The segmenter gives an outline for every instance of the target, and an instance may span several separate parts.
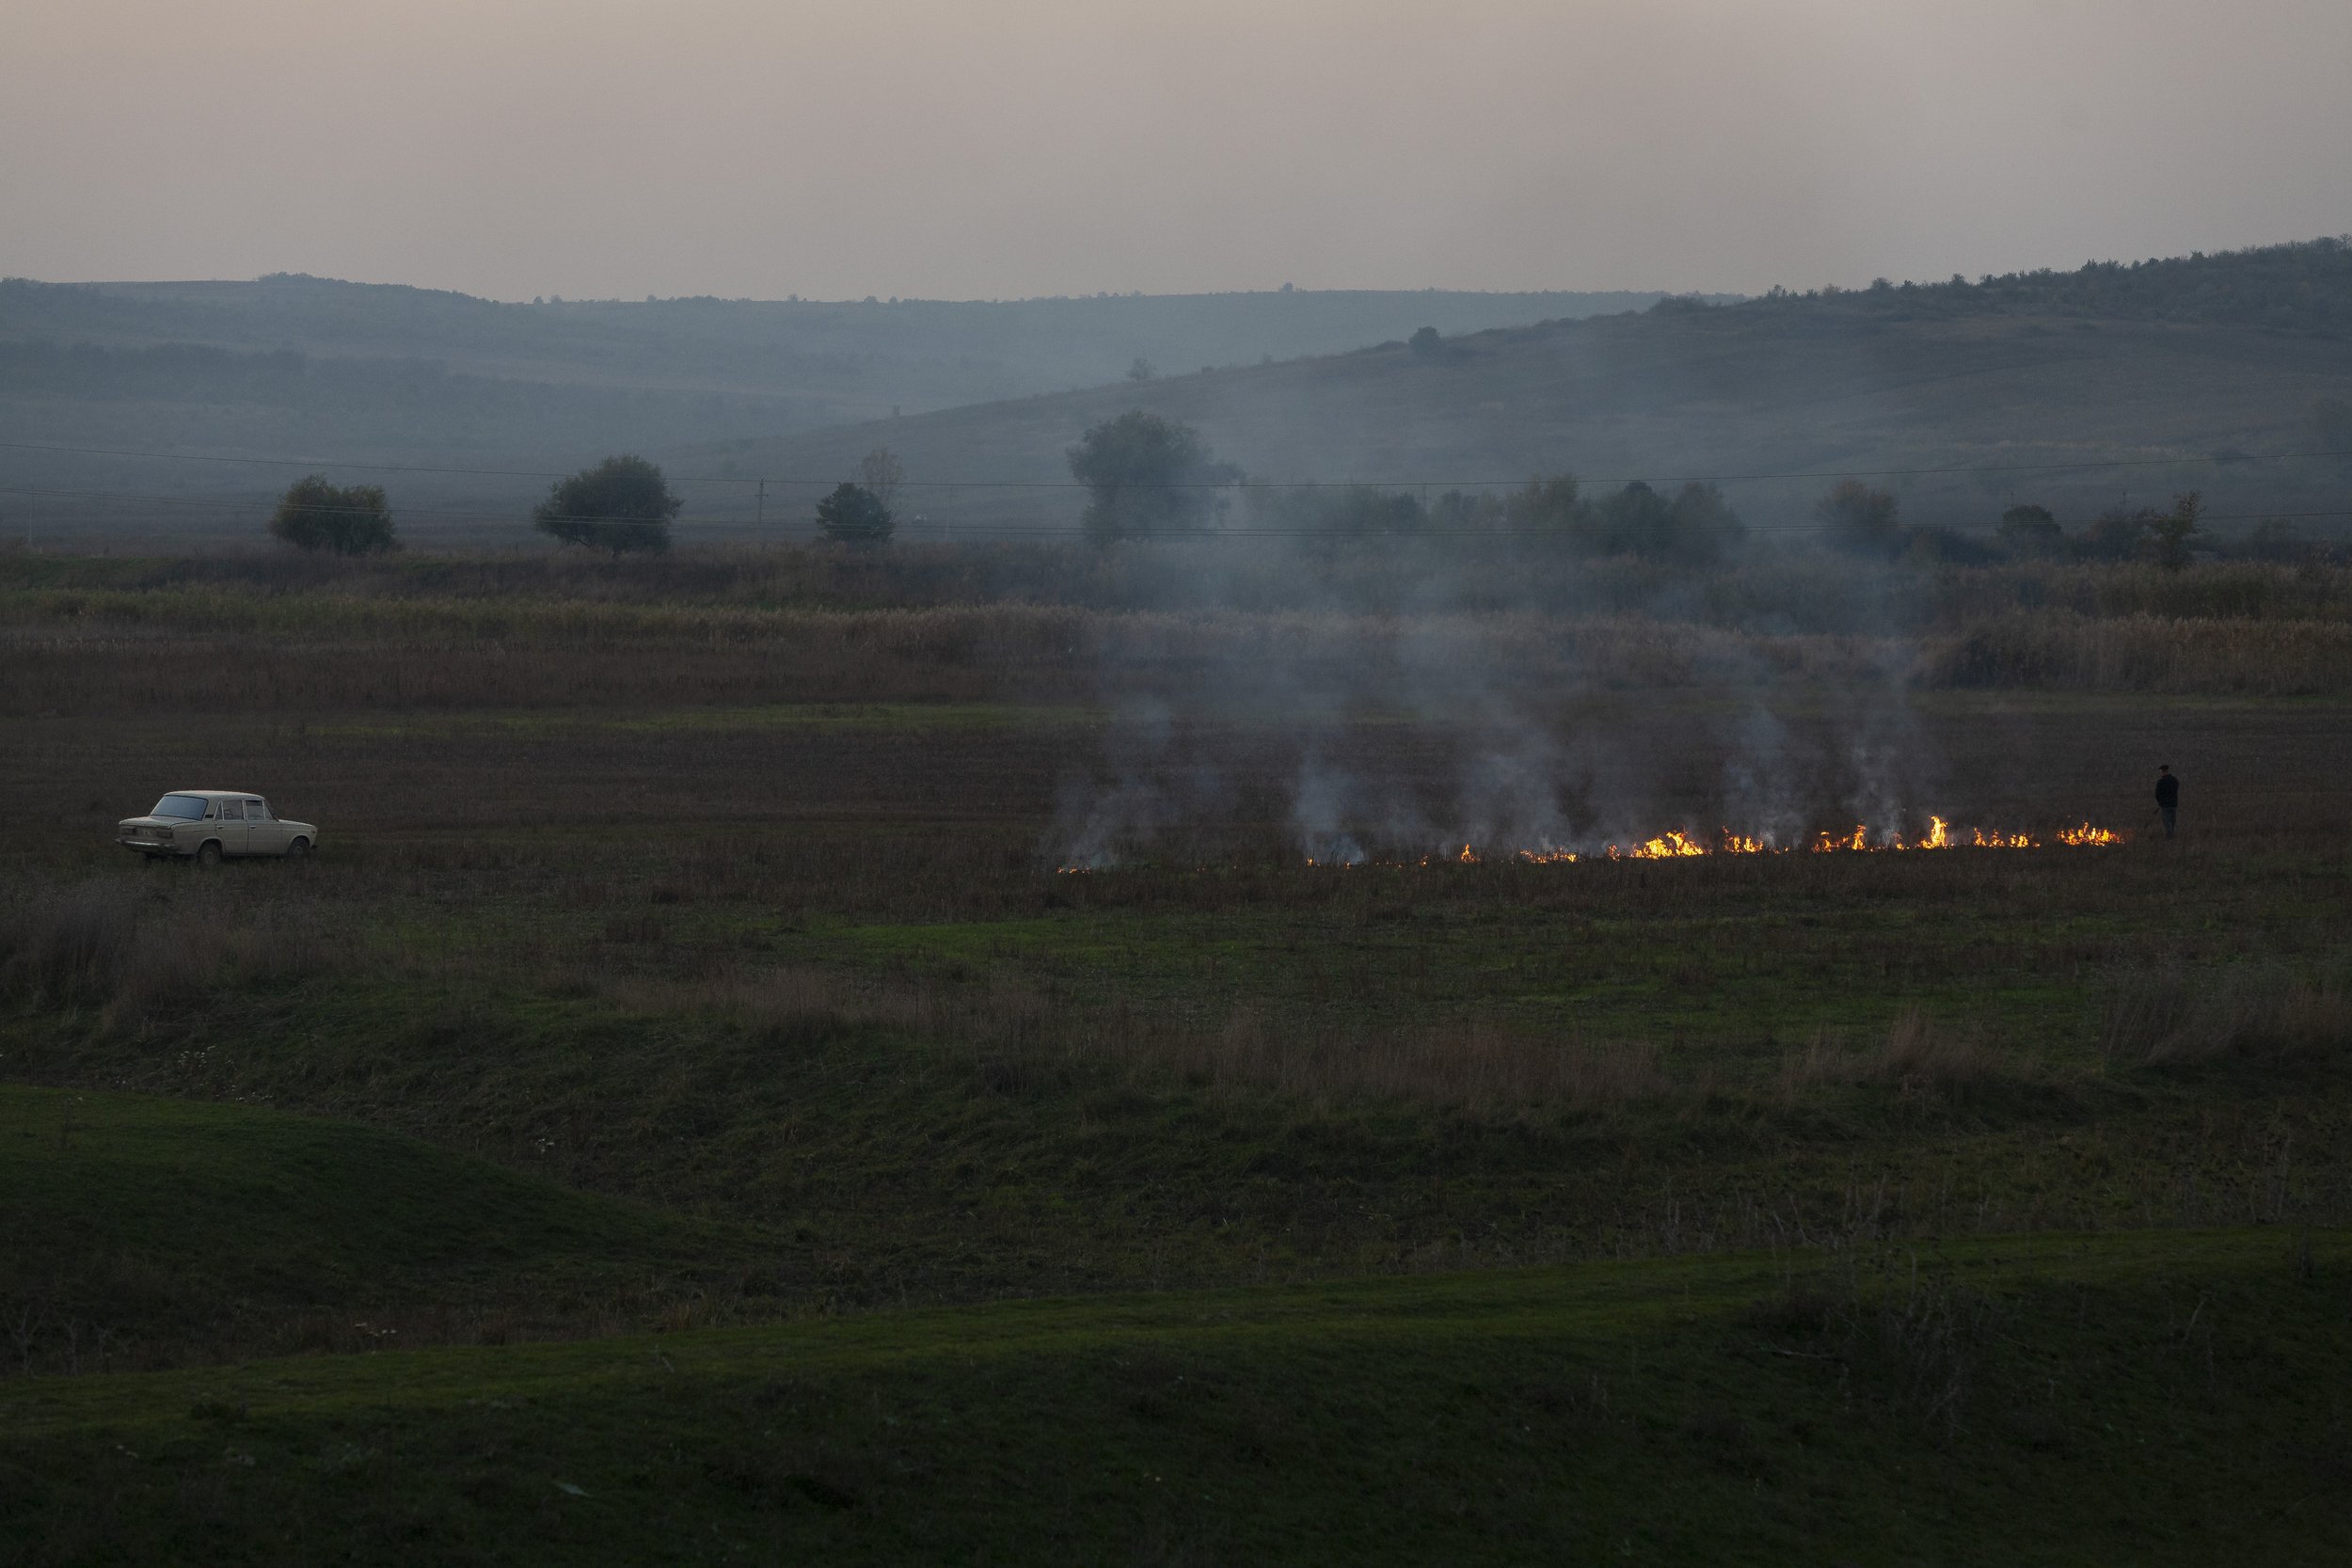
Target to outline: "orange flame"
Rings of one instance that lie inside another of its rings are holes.
[[[1635,861],[1788,853],[1799,846],[1781,846],[1721,827],[1710,840],[1677,828],[1631,844],[1610,843],[1594,851],[1578,851],[1551,846],[1492,852],[1527,865],[1574,864],[1587,860]],[[1874,841],[1867,824],[1858,824],[1848,833],[1820,832],[1804,849],[1812,853],[1872,853],[1947,848],[2029,849],[2042,847],[2042,841],[2028,833],[1974,828],[1963,839],[1943,816],[1930,816],[1928,832],[1913,840],[1895,831],[1883,832]],[[1466,842],[1457,851],[1434,853],[1412,861],[1383,861],[1358,856],[1327,860],[1305,857],[1308,867],[1371,865],[1395,867],[1485,863],[1477,846]],[[2111,847],[2128,842],[2130,834],[2084,822],[2056,833],[2056,843],[2074,847]],[[1059,875],[1081,875],[1110,868],[1106,863],[1059,865]]]
[[[1692,839],[1680,830],[1674,830],[1623,849],[1613,844],[1604,852],[1612,859],[1621,858],[1640,860],[1686,858],[1708,855],[1710,851],[1705,843]]]

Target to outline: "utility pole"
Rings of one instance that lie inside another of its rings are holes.
[[[756,518],[755,527],[764,531],[765,481],[763,477],[757,482],[756,501]]]

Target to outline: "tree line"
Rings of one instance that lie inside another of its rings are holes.
[[[531,513],[532,527],[562,544],[608,551],[613,556],[667,551],[673,524],[683,505],[659,466],[638,455],[616,455],[551,483],[548,495]],[[267,526],[273,536],[298,549],[354,556],[389,552],[400,547],[386,491],[379,485],[339,486],[316,473],[297,481],[282,493]],[[877,448],[861,460],[859,479],[843,482],[815,506],[819,533],[836,543],[867,546],[887,543],[898,524],[892,502],[904,475],[901,461],[885,448]]]
[[[1543,475],[1502,494],[1448,491],[1437,497],[1375,486],[1252,486],[1235,466],[1218,462],[1196,431],[1146,413],[1132,412],[1089,429],[1067,455],[1071,472],[1090,492],[1084,529],[1098,543],[1233,527],[1236,503],[1247,509],[1238,529],[1341,539],[1492,534],[1593,557],[1632,557],[1695,567],[1718,564],[1745,546],[1749,531],[1715,484],[1689,482],[1667,493],[1637,480],[1610,494],[1588,494],[1572,474]],[[1858,558],[1983,564],[2012,559],[2144,560],[2176,570],[2210,543],[2201,527],[2203,499],[2196,491],[2176,496],[2169,509],[2112,510],[2070,533],[2047,508],[2032,503],[2010,506],[1991,537],[1941,527],[1905,524],[1895,494],[1851,478],[1834,484],[1815,504],[1816,538],[1833,550]],[[2240,553],[2293,555],[2304,547],[2278,529],[2255,533]]]
[[[1700,568],[1720,563],[1744,547],[1749,531],[1715,484],[1691,482],[1666,491],[1637,481],[1607,494],[1588,493],[1572,474],[1539,476],[1506,493],[1423,492],[1365,485],[1252,485],[1240,467],[1218,459],[1196,429],[1136,409],[1091,426],[1065,454],[1069,472],[1088,493],[1081,531],[1096,546],[1226,531],[1350,540],[1494,534],[1590,557],[1626,556]],[[1903,522],[1896,494],[1851,478],[1826,490],[1815,506],[1818,540],[1831,549],[1859,558],[1981,564],[2015,559],[2143,560],[2176,570],[2210,543],[2201,527],[2203,498],[2195,491],[2175,496],[2170,508],[2113,509],[2072,532],[2039,503],[2010,505],[1991,536]],[[682,502],[655,463],[622,454],[557,481],[531,515],[533,527],[563,544],[622,554],[664,551]],[[382,486],[339,486],[311,474],[286,490],[269,525],[276,537],[303,549],[360,556],[399,547]],[[898,528],[897,496],[906,477],[900,458],[877,447],[814,508],[819,535],[838,545],[867,548],[887,545]],[[2309,549],[2278,528],[2255,532],[2237,553],[2288,558]]]

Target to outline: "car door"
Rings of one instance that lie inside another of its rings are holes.
[[[245,813],[245,802],[239,799],[227,799],[219,802],[218,838],[225,857],[246,854],[249,848],[248,829]]]
[[[245,801],[249,853],[260,855],[276,855],[284,853],[286,846],[286,832],[263,800],[249,798]]]

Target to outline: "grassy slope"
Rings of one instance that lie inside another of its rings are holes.
[[[1063,453],[1087,426],[1136,406],[1197,425],[1219,454],[1263,481],[1352,481],[1429,486],[1565,470],[1616,483],[1637,476],[1800,473],[2178,458],[2179,465],[2090,471],[1919,477],[1899,485],[1910,520],[1986,528],[2016,499],[2042,499],[2077,523],[2128,494],[2135,506],[2201,486],[2219,514],[2252,504],[2333,506],[2335,467],[2302,463],[2211,467],[2214,451],[2304,451],[2297,426],[2319,398],[2352,396],[2352,344],[2246,325],[2077,319],[2029,309],[1909,319],[1863,319],[1748,305],[1700,312],[1659,312],[1479,333],[1434,362],[1399,348],[973,406],[712,450],[697,461],[736,460],[746,471],[819,475],[840,470],[879,440],[902,455],[911,476],[1063,487],[923,493],[913,504],[932,521],[971,529],[1074,520],[1084,494],[1069,487]],[[1827,479],[1727,484],[1726,492],[1751,523],[1804,523]]]
[[[650,1321],[659,1297],[679,1295],[740,1258],[746,1244],[738,1233],[592,1195],[383,1131],[243,1105],[0,1085],[0,1318],[17,1332],[7,1350],[39,1367],[128,1365],[300,1345],[344,1348],[418,1334],[510,1335],[596,1326],[598,1312]]]
[[[1312,291],[990,301],[823,302],[698,299],[579,301],[530,308],[440,291],[302,277],[246,281],[51,286],[14,280],[0,294],[0,336],[128,348],[172,342],[389,361],[424,356],[456,373],[660,391],[848,395],[864,413],[998,397],[1120,377],[1137,355],[1185,370],[1215,362],[1339,352],[1398,337],[1429,323],[1446,332],[1647,308],[1657,293]]]
[[[1180,1038],[1165,1046],[1138,1029],[1023,1043],[1013,1027],[943,1001],[940,1039],[785,995],[763,1010],[755,982],[742,1016],[649,989],[631,1001],[439,986],[422,974],[407,984],[331,985],[209,1008],[202,1053],[157,1052],[180,1031],[8,1053],[25,1071],[85,1079],[103,1075],[187,1095],[255,1092],[497,1156],[586,1186],[757,1227],[773,1239],[749,1259],[759,1291],[707,1275],[695,1321],[729,1321],[831,1302],[951,1301],[1010,1293],[1317,1276],[1356,1270],[1645,1253],[1798,1237],[2200,1223],[2344,1212],[2348,1119],[2341,1072],[2288,1061],[2164,1075],[2038,1074],[2010,1042],[1954,1084],[1897,1076],[1801,1085],[1783,1099],[1765,1065],[1744,1085],[1728,1052],[1662,1077],[1652,1099],[1575,1098],[1461,1109],[1470,1078],[1437,1050],[1419,1094],[1383,1095],[1295,1044],[1297,1088]],[[615,1305],[620,1321],[656,1321],[644,1300]],[[1343,1057],[1374,1046],[1343,1034],[1329,1049]]]
[[[2352,1372],[2345,1238],[2263,1231],[1955,1244],[1821,1261],[1736,1258],[878,1316],[830,1323],[560,1346],[395,1354],[21,1385],[0,1394],[0,1532],[24,1562],[514,1560],[1108,1561],[2321,1561],[2352,1552],[2344,1382]]]

